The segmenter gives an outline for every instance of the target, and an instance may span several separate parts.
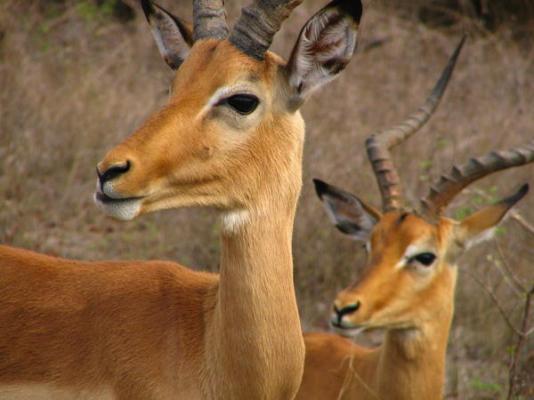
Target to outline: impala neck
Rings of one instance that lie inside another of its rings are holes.
[[[445,375],[445,362],[446,350],[453,312],[452,296],[450,303],[433,315],[431,320],[423,322],[416,328],[400,330],[391,330],[387,332],[378,363],[377,378],[377,385],[381,398],[410,399],[437,399],[442,398]],[[390,397],[393,390],[397,396]]]
[[[247,211],[231,216],[226,220],[221,239],[221,257],[219,286],[212,320],[208,324],[207,349],[208,365],[219,384],[215,385],[218,389],[212,398],[253,399],[291,399],[298,389],[304,364],[304,347],[293,282],[292,241],[293,224],[298,194],[298,189],[292,194],[283,193],[274,203],[255,212]]]

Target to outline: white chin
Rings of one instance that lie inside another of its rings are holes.
[[[141,200],[139,199],[124,200],[112,201],[106,201],[104,202],[98,199],[95,193],[94,201],[98,208],[104,212],[108,216],[115,218],[119,220],[126,221],[134,219],[139,213],[141,208]]]
[[[338,334],[349,338],[353,338],[357,336],[365,330],[367,328],[361,327],[354,328],[348,329],[343,329],[335,327],[333,327],[334,331]]]

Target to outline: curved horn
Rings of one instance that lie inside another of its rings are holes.
[[[534,162],[534,140],[523,147],[518,147],[505,151],[494,151],[486,155],[477,158],[473,158],[463,165],[453,167],[448,175],[442,175],[438,183],[431,187],[430,193],[426,198],[422,200],[423,210],[427,216],[432,217],[440,215],[453,198],[467,186],[477,180],[498,171]]]
[[[371,163],[382,197],[383,210],[385,211],[397,209],[401,207],[402,197],[400,186],[400,178],[391,158],[390,149],[404,140],[420,129],[429,119],[437,107],[445,91],[461,49],[466,39],[464,36],[450,58],[438,81],[435,85],[431,93],[422,106],[401,123],[391,128],[376,133],[370,136],[366,141],[366,147],[369,160]]]
[[[224,7],[224,0],[194,0],[193,5],[194,37],[194,41],[207,38],[224,39],[228,36],[229,31],[226,22],[226,15]]]
[[[257,0],[251,5],[243,8],[241,16],[234,27],[230,37],[230,42],[235,46],[246,54],[258,60],[263,60],[265,53],[271,45],[274,35],[280,28],[283,22],[290,14],[292,10],[300,4],[303,0]]]

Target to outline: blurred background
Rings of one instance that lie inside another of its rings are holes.
[[[161,61],[137,2],[123,0],[1,0],[0,5],[0,242],[64,257],[86,259],[169,259],[204,270],[217,271],[219,225],[214,210],[177,210],[148,215],[127,224],[106,218],[92,203],[96,164],[107,151],[136,128],[142,120],[166,102],[172,71]],[[398,122],[422,103],[463,33],[469,36],[447,93],[434,117],[416,137],[399,146],[394,155],[409,199],[415,204],[434,180],[453,165],[494,149],[506,149],[534,139],[534,3],[530,0],[429,0],[403,1],[367,0],[365,4],[357,54],[341,77],[314,96],[302,109],[307,125],[303,189],[294,234],[295,278],[304,330],[326,330],[330,305],[337,291],[356,278],[366,259],[362,247],[333,229],[314,193],[311,179],[318,176],[379,206],[379,196],[363,147],[365,138],[374,131]],[[494,399],[507,397],[510,364],[519,340],[510,323],[519,331],[525,319],[532,328],[534,315],[525,314],[526,292],[534,285],[534,192],[517,205],[517,213],[503,223],[494,238],[462,256],[456,298],[456,313],[449,342],[447,372],[446,399]],[[481,206],[513,192],[524,181],[534,185],[532,165],[490,176],[470,188],[449,208],[449,216],[461,218]],[[516,361],[516,399],[534,398],[534,344],[531,335],[524,339]],[[307,0],[293,14],[275,40],[274,50],[287,58],[302,25],[325,1]],[[161,0],[161,4],[184,18],[191,18],[191,1]],[[237,18],[242,1],[226,1],[229,20]]]

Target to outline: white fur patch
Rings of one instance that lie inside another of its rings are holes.
[[[226,213],[222,215],[222,227],[223,231],[230,233],[234,233],[249,220],[249,212],[246,210],[237,210],[235,211],[231,211]]]
[[[212,96],[211,96],[206,104],[201,111],[200,114],[204,114],[223,99],[229,96],[230,96],[233,91],[231,87],[221,87],[216,90]]]
[[[350,338],[354,338],[356,337],[366,330],[366,327],[348,328],[341,329],[343,328],[332,327],[333,330],[338,334],[345,337]]]
[[[102,190],[104,194],[114,199],[120,199],[125,197],[124,195],[119,192],[116,191],[113,186],[113,182],[109,181],[105,182],[103,186],[103,190]]]
[[[207,113],[216,105],[222,100],[236,94],[253,94],[249,87],[244,84],[237,84],[233,86],[226,86],[218,88],[209,99],[197,116],[197,118],[201,118]]]
[[[465,241],[464,246],[466,250],[483,242],[491,239],[494,237],[496,230],[495,228],[491,228],[486,230],[479,234]]]
[[[418,254],[422,252],[428,250],[419,244],[410,244],[406,249],[404,254],[395,266],[396,270],[404,267],[407,263],[409,259]]]
[[[98,200],[95,193],[94,197],[94,201],[98,208],[103,211],[107,215],[124,221],[131,220],[136,217],[139,213],[141,208],[141,200],[139,199],[126,200],[117,202],[105,203]]]

